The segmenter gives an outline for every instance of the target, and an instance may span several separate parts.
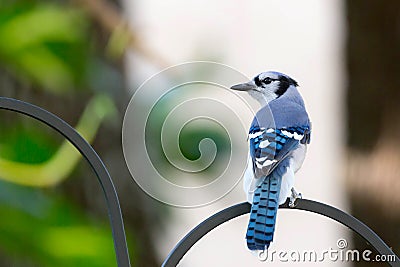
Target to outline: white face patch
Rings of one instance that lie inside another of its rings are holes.
[[[258,85],[257,89],[248,91],[249,94],[259,102],[263,105],[264,105],[277,98],[278,96],[275,92],[278,90],[279,86],[279,76],[277,73],[269,72],[264,72],[255,77],[253,81],[254,84]],[[267,78],[269,78],[272,80],[270,83],[266,84],[262,81]],[[258,80],[256,84],[256,79],[258,79],[259,83],[258,82]],[[261,83],[261,87],[259,84],[260,83]]]
[[[247,91],[249,95],[258,101],[262,105],[268,104],[268,103],[282,95],[287,89],[289,85],[297,86],[296,82],[288,76],[278,72],[271,71],[261,73],[255,77],[251,82],[256,88]],[[281,86],[281,82],[287,83],[282,90]]]
[[[277,98],[278,96],[276,92],[279,88],[280,80],[279,82],[279,77],[278,73],[272,72],[264,72],[258,75],[258,79],[262,85],[262,86],[259,87],[260,91],[267,102],[267,103]],[[264,80],[269,78],[270,79],[269,83],[264,82]]]
[[[251,97],[252,97],[256,100],[263,106],[270,102],[271,101],[277,98],[277,96],[274,92],[269,92],[264,89],[260,89],[262,90],[251,90],[247,91]]]

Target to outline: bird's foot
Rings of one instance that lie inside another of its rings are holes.
[[[289,200],[289,206],[290,208],[294,208],[296,205],[296,200],[298,199],[302,199],[302,194],[297,192],[293,187],[291,190],[291,192],[292,192],[290,197]]]

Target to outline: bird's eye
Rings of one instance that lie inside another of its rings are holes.
[[[270,84],[272,81],[272,79],[268,77],[264,79],[263,82],[265,84]]]

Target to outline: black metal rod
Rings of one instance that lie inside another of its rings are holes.
[[[97,176],[105,195],[112,232],[117,261],[119,267],[130,267],[130,263],[124,228],[122,216],[117,194],[111,178],[105,166],[100,158],[93,148],[86,141],[80,134],[64,121],[50,112],[31,104],[11,98],[0,97],[0,109],[8,110],[27,115],[28,116],[40,121],[57,131],[74,145],[85,158]]]
[[[390,266],[399,267],[400,263],[399,257],[390,249],[378,235],[362,222],[350,215],[336,208],[319,202],[303,199],[297,199],[295,207],[290,209],[297,209],[316,213],[330,218],[348,227],[357,233],[375,248],[377,252],[383,255],[395,255],[395,261],[393,262],[387,262]],[[249,213],[251,207],[249,203],[245,202],[227,208],[213,215],[202,222],[189,232],[174,248],[170,253],[162,265],[164,267],[170,267],[177,266],[180,261],[195,243],[212,230],[218,226],[236,217]],[[289,208],[287,201],[286,203],[280,206],[280,208]]]

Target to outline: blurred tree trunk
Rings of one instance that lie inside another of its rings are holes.
[[[347,95],[347,111],[348,115],[347,128],[347,143],[349,151],[347,180],[353,214],[377,232],[386,243],[399,255],[400,251],[400,107],[400,6],[399,0],[374,1],[348,0],[346,3],[348,28],[347,51],[348,86]],[[355,237],[356,247],[362,249],[371,248],[359,238]],[[372,266],[377,263],[361,262],[355,266]]]

